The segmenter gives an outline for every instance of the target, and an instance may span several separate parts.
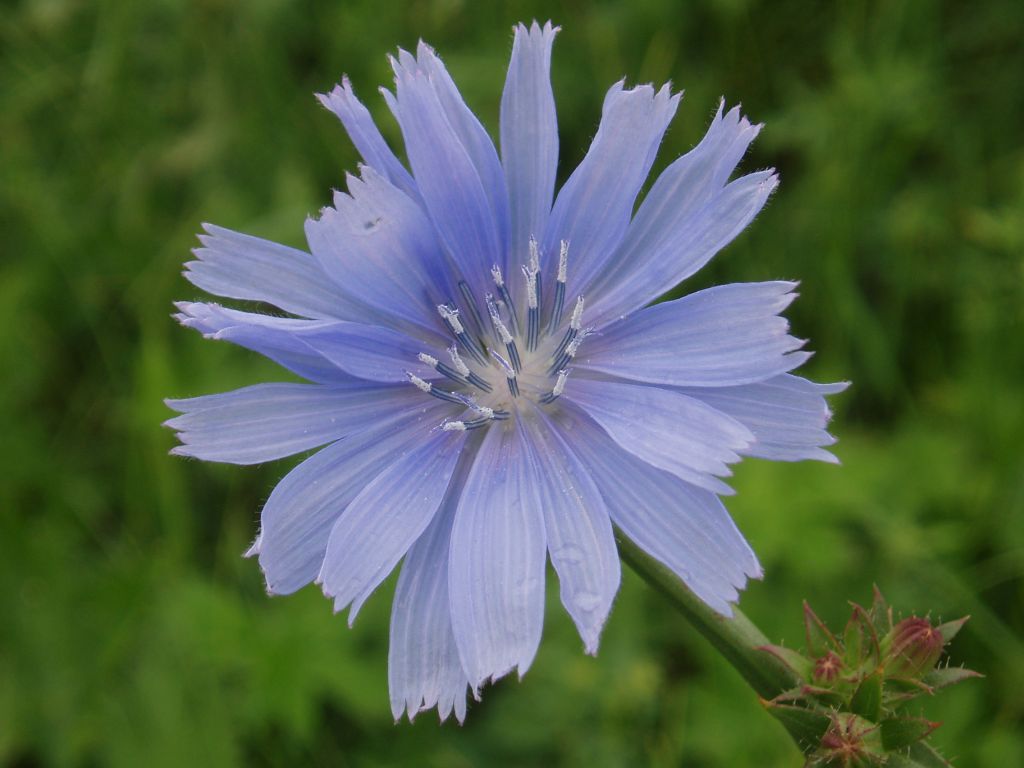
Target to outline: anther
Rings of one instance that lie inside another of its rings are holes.
[[[567,240],[562,240],[560,244],[559,260],[555,290],[554,305],[547,332],[550,336],[557,329],[561,322],[564,305],[565,292],[566,288],[568,254],[569,244]]]
[[[490,421],[507,419],[510,415],[508,411],[500,410],[495,410],[486,406],[481,406],[474,403],[470,406],[479,418],[465,422],[468,428],[474,428],[474,426],[481,425]]]
[[[578,297],[570,319],[570,327],[578,331],[581,327],[582,316],[584,305],[584,297],[581,295]]]
[[[514,397],[518,397],[519,393],[519,388],[516,373],[511,364],[498,353],[492,349],[490,353],[495,359],[503,370],[506,376],[507,385],[510,393]]]
[[[561,395],[564,390],[567,378],[570,372],[568,369],[562,369],[558,374],[555,384],[551,392],[540,398],[540,403],[548,404],[554,401]]]
[[[482,418],[493,419],[494,415],[494,410],[490,407],[478,405],[474,407],[474,411],[479,414]]]
[[[523,272],[527,281],[527,303],[528,307],[527,326],[527,349],[532,352],[536,349],[539,333],[540,314],[539,299],[539,274],[532,266],[523,266]]]
[[[439,313],[450,329],[453,334],[457,336],[464,333],[464,328],[459,318],[459,313],[457,309],[453,309],[446,305],[440,304],[437,308]]]
[[[430,393],[432,389],[432,385],[421,378],[406,370],[406,374],[412,384],[413,384],[422,391],[426,393]]]
[[[475,407],[474,410],[485,413],[477,418],[466,420],[446,420],[441,424],[443,431],[465,431],[479,428],[486,425],[493,420],[493,413],[490,408]]]
[[[501,409],[495,409],[474,403],[470,405],[473,411],[490,420],[504,420],[509,418],[510,414],[508,411]]]
[[[490,383],[482,378],[474,372],[473,373],[461,358],[456,345],[452,345],[448,350],[451,359],[457,373],[470,383],[487,392],[491,392],[493,388]]]
[[[406,371],[406,374],[412,384],[422,391],[444,401],[464,405],[469,405],[474,404],[472,400],[466,396],[435,387],[430,383],[410,372]]]
[[[512,415],[507,411],[500,410],[496,411],[492,408],[488,408],[485,406],[473,406],[473,410],[481,416],[492,421],[504,421]]]
[[[584,305],[584,300],[583,296],[579,296],[574,307],[570,320],[570,324],[569,328],[553,354],[553,358],[559,358],[565,350],[567,346],[576,336],[581,328],[582,316]]]
[[[517,373],[522,370],[522,366],[521,361],[515,340],[499,316],[497,308],[491,295],[487,294],[485,299],[494,329],[501,343],[505,345],[506,350],[513,367]]]
[[[455,370],[462,376],[467,378],[471,371],[461,358],[456,345],[447,348]]]
[[[519,323],[516,309],[503,278],[500,268],[496,265],[491,267],[491,272],[499,298],[504,304],[508,311],[511,328],[513,335],[518,336],[520,332],[519,327]]]
[[[565,352],[570,358],[574,357],[584,339],[592,332],[589,330],[582,332],[568,344]]]
[[[571,340],[567,344],[564,351],[555,361],[549,369],[548,374],[552,375],[575,357],[581,344],[587,337],[593,333],[593,329],[587,329],[580,332]]]
[[[555,386],[553,388],[553,393],[555,397],[560,396],[564,390],[568,375],[570,373],[569,369],[564,369],[558,373]]]
[[[539,252],[539,247],[535,238],[531,236],[529,243],[529,267],[536,275],[536,288],[538,305],[543,307],[542,276],[540,271]]]
[[[507,344],[513,341],[513,337],[501,319],[499,315],[497,307],[491,294],[486,294],[485,300],[492,323],[499,339],[502,343]]]
[[[461,342],[475,359],[482,365],[486,365],[486,360],[483,355],[482,351],[476,342],[467,334],[463,325],[459,317],[459,311],[443,304],[437,307],[439,313],[457,340]]]
[[[469,370],[460,359],[461,367],[465,369],[465,373],[456,370],[446,364],[439,361],[434,357],[426,353],[419,353],[418,358],[421,362],[427,365],[440,373],[449,379],[463,385],[471,383],[468,378]]]

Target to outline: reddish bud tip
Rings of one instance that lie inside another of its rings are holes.
[[[893,628],[888,656],[885,667],[887,676],[901,678],[918,678],[932,669],[940,657],[945,643],[942,633],[925,618],[911,617],[901,621]]]
[[[830,651],[823,656],[815,660],[814,665],[813,676],[815,681],[821,683],[831,683],[838,679],[844,668],[844,664],[841,658],[835,653]]]
[[[822,738],[816,754],[817,764],[834,768],[865,768],[884,764],[886,758],[877,726],[858,716],[841,713],[833,716],[832,723]]]

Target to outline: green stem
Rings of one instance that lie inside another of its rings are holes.
[[[640,576],[668,598],[675,608],[691,622],[741,675],[761,698],[767,700],[800,684],[794,674],[775,657],[758,649],[772,642],[735,606],[732,617],[723,616],[712,609],[688,589],[673,572],[652,558],[625,536],[617,532],[617,540],[621,556]],[[799,747],[800,739],[797,733],[787,727]]]

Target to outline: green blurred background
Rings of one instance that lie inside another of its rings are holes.
[[[385,688],[390,581],[350,630],[312,586],[292,598],[266,598],[256,564],[239,556],[256,532],[259,507],[289,462],[243,469],[175,459],[162,398],[213,392],[283,376],[264,360],[175,326],[171,300],[199,297],[179,274],[202,220],[301,246],[303,218],[323,205],[357,159],[340,126],[311,96],[348,73],[392,140],[398,134],[374,89],[390,81],[385,53],[423,38],[434,44],[493,133],[514,21],[551,18],[564,27],[553,54],[564,177],[587,149],[605,89],[615,80],[674,82],[687,93],[663,147],[659,168],[699,139],[721,94],[767,125],[743,168],[778,167],[784,184],[756,223],[687,288],[746,279],[800,278],[802,298],[789,311],[796,331],[819,352],[805,371],[818,380],[851,379],[855,386],[836,399],[839,466],[745,462],[730,507],[763,561],[768,576],[745,593],[742,606],[774,639],[800,645],[802,597],[834,624],[846,619],[848,599],[868,601],[873,581],[903,610],[972,618],[951,656],[986,674],[928,703],[926,714],[945,723],[933,741],[961,767],[1024,765],[1024,94],[1024,5],[1015,0],[985,2],[700,2],[379,2],[8,0],[0,11],[0,424],[0,762],[12,766],[376,766],[381,765],[796,766],[800,755],[735,674],[652,590],[628,573],[596,659],[586,657],[552,590],[541,652],[528,676],[489,688],[462,728],[425,713],[415,724],[393,725]]]

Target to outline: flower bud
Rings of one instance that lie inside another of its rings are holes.
[[[813,677],[815,682],[829,684],[837,680],[843,669],[844,665],[843,661],[838,654],[832,651],[828,651],[825,655],[818,658],[814,661]]]
[[[917,678],[931,670],[941,656],[944,645],[944,639],[941,632],[925,618],[911,617],[899,622],[893,629],[885,668],[887,676],[899,678]]]
[[[833,716],[833,721],[824,735],[817,750],[812,755],[809,764],[826,768],[867,768],[883,765],[887,760],[877,725],[855,715],[844,713],[838,713]]]

